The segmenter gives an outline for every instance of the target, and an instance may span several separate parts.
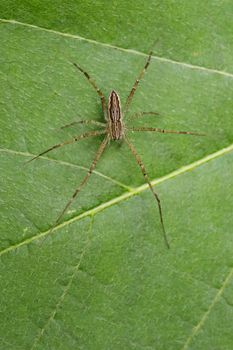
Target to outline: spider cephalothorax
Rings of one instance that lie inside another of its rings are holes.
[[[122,139],[123,135],[124,135],[124,130],[122,122],[122,114],[121,109],[120,98],[116,91],[112,90],[109,95],[108,104],[108,127],[110,135],[112,140],[117,140]]]

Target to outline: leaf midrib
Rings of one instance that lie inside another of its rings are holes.
[[[54,227],[53,231],[51,233],[51,229],[41,232],[19,243],[10,246],[0,251],[0,256],[11,251],[28,244],[36,240],[44,237],[48,235],[49,233],[53,234],[57,230],[89,216],[92,217],[102,211],[108,208],[143,192],[149,188],[148,184],[143,184],[143,185],[133,188],[129,192],[125,192],[121,195],[101,204],[78,215]],[[176,170],[162,177],[155,179],[151,180],[152,186],[154,186],[169,180],[185,173],[191,171],[200,166],[206,163],[222,156],[232,151],[233,151],[233,143],[231,145],[211,154],[208,155],[201,159],[191,163]]]

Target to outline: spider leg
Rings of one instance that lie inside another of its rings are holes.
[[[134,131],[141,132],[146,131],[153,132],[166,133],[179,134],[183,134],[199,136],[206,136],[206,134],[204,133],[193,132],[185,131],[183,131],[167,130],[163,129],[150,127],[127,127],[127,130],[130,131]]]
[[[157,112],[137,112],[132,115],[130,115],[128,119],[130,120],[134,119],[138,119],[146,115],[159,115],[159,113]]]
[[[95,89],[101,100],[102,108],[103,113],[105,117],[105,120],[107,117],[107,110],[105,98],[102,92],[98,87],[95,82],[86,71],[83,70],[78,64],[74,63],[72,64],[81,72],[82,72],[89,82],[93,87]]]
[[[161,225],[162,227],[164,239],[165,245],[166,243],[167,248],[170,248],[165,229],[163,220],[162,209],[161,205],[160,200],[157,193],[155,192],[153,187],[146,172],[145,167],[141,159],[132,143],[131,143],[127,137],[125,137],[125,140],[131,152],[132,153],[141,169],[144,178],[148,184],[150,189],[156,200],[158,205],[159,212]]]
[[[133,86],[130,92],[130,93],[127,98],[124,108],[124,114],[126,114],[135,92],[140,81],[143,77],[150,63],[151,58],[152,54],[152,52],[151,50],[148,56],[147,60],[144,67],[140,73]]]
[[[60,128],[60,129],[64,129],[77,124],[95,125],[97,126],[104,127],[107,125],[104,123],[93,120],[77,120],[79,121],[75,121],[65,125],[61,127]]]
[[[106,130],[102,130],[104,131],[92,131],[84,133],[78,136],[74,136],[72,139],[65,141],[62,143],[57,144],[42,152],[36,156],[27,161],[26,163],[28,163],[51,151],[54,149],[64,146],[64,145],[71,144],[75,142],[89,137],[98,136],[106,133]]]
[[[102,142],[89,169],[87,173],[83,179],[79,186],[75,191],[70,199],[62,211],[59,215],[55,222],[51,228],[49,232],[49,235],[53,230],[54,228],[59,222],[64,215],[67,210],[73,202],[81,190],[85,185],[92,173],[96,166],[97,162],[101,156],[104,151],[107,144],[109,140],[109,136],[107,135]]]

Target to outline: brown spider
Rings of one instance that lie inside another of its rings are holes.
[[[95,136],[104,135],[105,136],[86,175],[79,186],[75,191],[50,230],[50,233],[59,222],[78,194],[85,185],[96,166],[97,162],[100,158],[110,140],[118,140],[122,139],[125,141],[136,160],[148,185],[156,200],[158,205],[160,220],[163,232],[165,244],[169,248],[169,244],[164,225],[161,205],[160,200],[151,183],[148,176],[143,163],[135,148],[129,140],[127,134],[130,131],[152,131],[162,133],[167,133],[184,134],[204,136],[204,134],[192,132],[168,130],[150,127],[128,127],[126,128],[123,122],[123,116],[125,116],[128,111],[131,102],[138,85],[150,63],[152,54],[150,51],[145,65],[135,82],[126,101],[124,108],[121,110],[120,98],[116,91],[112,90],[109,95],[108,104],[106,104],[105,98],[102,92],[86,71],[84,71],[78,64],[73,63],[78,70],[83,73],[89,82],[94,88],[98,94],[101,100],[102,108],[106,123],[98,122],[94,120],[82,120],[73,122],[62,127],[65,128],[75,124],[89,124],[96,125],[103,128],[103,130],[90,131],[74,137],[71,139],[55,145],[29,160],[29,162],[32,161],[56,148],[62,147],[62,146],[73,143],[82,139]],[[151,114],[157,115],[157,112],[143,112],[134,114],[134,117],[140,117]]]

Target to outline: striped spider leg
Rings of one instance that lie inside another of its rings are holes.
[[[62,128],[70,127],[76,124],[96,125],[102,128],[101,130],[90,131],[74,137],[70,140],[55,145],[46,150],[29,160],[29,162],[36,159],[45,154],[55,149],[81,140],[87,138],[101,135],[105,135],[100,145],[88,171],[79,186],[78,186],[51,228],[49,234],[60,221],[68,209],[85,185],[93,172],[97,163],[104,151],[109,141],[115,141],[123,139],[126,143],[140,168],[145,180],[147,183],[156,201],[158,206],[161,225],[166,246],[169,248],[169,244],[165,229],[161,204],[158,194],[155,191],[150,181],[144,165],[134,146],[129,139],[127,135],[128,132],[141,131],[150,131],[166,133],[186,134],[195,135],[203,135],[203,134],[185,131],[180,131],[166,130],[157,128],[145,127],[128,127],[126,128],[123,122],[123,118],[127,113],[136,90],[140,81],[143,77],[151,61],[152,52],[150,52],[143,68],[135,82],[127,98],[124,108],[121,107],[119,94],[114,90],[111,91],[107,103],[103,94],[89,74],[81,68],[78,64],[74,63],[74,66],[86,77],[88,81],[96,91],[101,100],[102,110],[106,122],[104,123],[93,120],[83,120],[75,121],[69,124],[64,125]],[[145,115],[157,115],[160,113],[154,112],[140,112],[131,116],[131,118],[139,118]]]

